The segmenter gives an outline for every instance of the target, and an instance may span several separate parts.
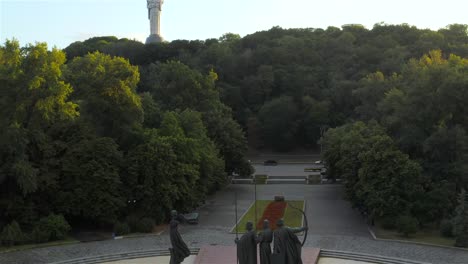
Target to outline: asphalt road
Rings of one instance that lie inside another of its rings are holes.
[[[311,174],[311,172],[305,172],[304,169],[309,168],[320,168],[323,166],[317,164],[309,163],[304,163],[292,164],[279,164],[275,166],[265,166],[262,164],[252,164],[255,170],[254,174],[258,174],[272,176],[282,176],[286,177],[291,176],[306,176]]]

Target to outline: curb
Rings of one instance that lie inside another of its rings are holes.
[[[468,253],[468,248],[464,248],[451,246],[440,245],[422,242],[412,241],[403,240],[389,239],[378,238],[370,227],[368,225],[368,230],[372,237],[374,241],[393,242],[405,244],[411,244],[424,246],[428,246],[441,248],[454,250],[467,251]]]
[[[100,263],[117,261],[121,260],[125,260],[142,258],[164,256],[170,256],[169,249],[165,250],[156,250],[136,251],[119,253],[115,254],[101,255],[90,257],[70,259],[68,260],[49,263],[52,264],[96,264]],[[198,248],[190,248],[191,255],[195,255],[199,253],[200,249]]]
[[[287,164],[306,164],[310,165],[315,164],[314,161],[306,162],[308,161],[298,162],[300,161],[294,162],[295,161],[287,162],[289,161],[284,161],[282,162],[278,162],[277,166],[278,165]],[[262,165],[265,163],[263,162],[251,162],[251,164],[258,165]],[[274,167],[273,165],[272,167]]]
[[[422,242],[413,241],[399,240],[387,239],[377,238],[373,240],[387,242],[395,242],[405,244],[412,244],[424,246],[428,246],[441,248],[454,250],[467,251],[468,253],[468,248],[464,248],[451,246],[447,246],[434,244]]]
[[[161,231],[157,233],[141,234],[132,235],[118,236],[117,235],[114,239],[114,240],[119,239],[128,239],[135,238],[150,237],[154,237],[159,236],[166,231],[164,230]]]
[[[431,264],[427,262],[416,261],[405,259],[388,257],[379,255],[373,255],[360,253],[356,253],[343,251],[331,250],[327,250],[321,249],[319,257],[326,257],[343,259],[350,260],[360,261],[378,264]]]
[[[32,247],[7,249],[3,251],[0,251],[0,255],[3,254],[11,253],[20,251],[24,251],[42,248],[57,247],[70,245],[82,243],[79,241],[72,241],[70,242],[64,243],[51,245],[41,244],[35,244],[37,245],[31,244],[31,246]]]
[[[162,256],[169,256],[170,254],[169,250],[148,250],[144,251],[140,251],[126,252],[114,254],[102,255],[90,257],[70,259],[70,260],[54,262],[50,264],[95,264],[114,261],[135,259],[142,258]],[[393,258],[384,256],[349,252],[332,250],[325,250],[321,249],[318,257],[326,257],[369,262],[377,264],[428,264],[430,263],[397,258]],[[199,248],[190,248],[191,255],[195,255],[199,254],[200,250]]]
[[[252,202],[246,211],[242,215],[239,219],[236,219],[237,221],[235,225],[231,228],[230,229],[229,234],[236,234],[235,229],[237,228],[235,227],[239,225],[239,224],[243,218],[254,205],[255,202]],[[244,234],[245,232],[244,233],[238,232],[236,233],[239,234]]]

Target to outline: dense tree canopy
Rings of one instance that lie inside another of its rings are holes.
[[[0,79],[2,87],[0,125],[0,214],[0,242],[9,245],[32,241],[41,242],[63,238],[70,229],[69,222],[74,228],[85,226],[108,227],[116,226],[120,233],[128,224],[133,231],[152,230],[152,225],[166,221],[170,209],[189,211],[203,203],[207,195],[223,187],[227,181],[226,172],[249,171],[250,165],[245,160],[246,143],[242,129],[232,118],[230,109],[221,102],[215,85],[216,75],[212,70],[204,75],[179,62],[158,63],[148,67],[144,80],[140,84],[140,69],[130,64],[129,60],[95,51],[66,61],[65,53],[56,49],[49,51],[46,44],[41,43],[21,48],[16,41],[7,41],[0,49]],[[105,46],[104,40],[95,47]]]
[[[80,221],[99,226],[115,224],[120,233],[165,221],[171,208],[186,211],[202,203],[208,194],[222,187],[228,174],[251,175],[252,168],[246,158],[247,139],[251,148],[286,151],[298,148],[316,148],[322,144],[329,177],[344,180],[348,199],[373,220],[398,223],[400,231],[407,235],[419,226],[449,223],[460,237],[460,245],[466,242],[466,199],[456,199],[468,186],[467,168],[468,160],[468,25],[455,24],[439,30],[420,29],[406,24],[396,25],[377,24],[371,29],[353,24],[341,27],[290,29],[274,28],[242,37],[229,33],[215,39],[189,41],[183,40],[146,45],[133,40],[103,36],[72,44],[63,50],[49,49],[42,43],[20,47],[16,41],[7,41],[0,49],[0,205],[0,241],[11,244],[32,240],[39,241],[56,238],[52,232],[64,232]],[[53,225],[55,230],[43,230]]]

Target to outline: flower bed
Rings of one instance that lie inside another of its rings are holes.
[[[267,207],[265,209],[262,216],[257,223],[257,230],[262,230],[263,228],[263,223],[265,219],[269,220],[271,229],[274,230],[277,228],[276,223],[279,219],[283,218],[285,210],[287,206],[287,202],[279,202],[276,201],[269,203]]]
[[[256,205],[252,203],[248,210],[244,212],[238,212],[238,216],[241,216],[237,223],[237,233],[245,233],[245,226],[248,221],[252,221],[254,223],[254,228],[257,228],[257,231],[261,231],[263,228],[263,221],[266,217],[270,222],[270,228],[275,229],[276,227],[276,221],[281,218],[283,218],[287,226],[296,227],[301,227],[303,223],[303,217],[302,213],[298,210],[293,209],[288,206],[289,203],[298,208],[304,208],[304,200],[288,200],[287,202],[281,201],[277,202],[270,200],[257,200]],[[282,211],[281,216],[279,216],[280,212],[276,210],[276,206],[280,207],[284,207]],[[236,232],[236,226],[235,224],[231,230],[232,234]],[[274,206],[274,209],[272,210],[266,208]],[[279,203],[283,205],[273,205],[275,203]],[[255,217],[255,212],[257,212],[257,217]]]

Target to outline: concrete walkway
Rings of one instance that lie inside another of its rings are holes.
[[[345,251],[407,259],[438,264],[468,264],[468,251],[387,241],[376,241],[372,239],[362,218],[350,206],[343,198],[343,191],[341,187],[336,185],[323,185],[319,186],[301,185],[263,185],[258,187],[258,199],[270,199],[275,195],[280,194],[285,195],[287,199],[305,199],[307,204],[306,208],[309,224],[309,234],[307,238],[306,247]],[[211,245],[234,246],[235,235],[228,233],[235,223],[234,200],[234,192],[238,193],[238,205],[239,215],[246,210],[253,200],[253,186],[247,185],[231,185],[208,200],[205,206],[200,209],[200,224],[195,226],[181,226],[180,231],[188,246],[192,248],[200,248]],[[118,240],[84,243],[7,253],[0,253],[0,263],[17,264],[37,264],[48,263],[76,258],[112,254],[123,252],[157,249],[166,249],[170,246],[169,235],[165,232],[159,236],[151,236]]]
[[[325,249],[345,251],[393,257],[437,264],[468,264],[468,251],[411,244],[404,244],[396,242],[380,241],[376,241],[370,238],[346,236],[325,236],[310,234],[305,245],[308,247],[313,247]],[[39,264],[48,263],[83,257],[113,254],[121,252],[125,252],[158,249],[167,249],[170,244],[169,237],[166,235],[107,241],[86,243],[55,247],[35,249],[24,251],[5,253],[0,254],[0,263],[17,264]],[[205,245],[216,245],[233,246],[235,235],[226,234],[228,230],[220,231],[208,229],[200,229],[196,231],[184,229],[182,235],[190,247],[202,247]]]
[[[161,257],[143,258],[136,259],[126,260],[103,263],[104,264],[169,264],[170,260],[170,256],[165,256]],[[185,261],[180,264],[194,264],[195,262],[196,256],[190,256],[184,260]]]

